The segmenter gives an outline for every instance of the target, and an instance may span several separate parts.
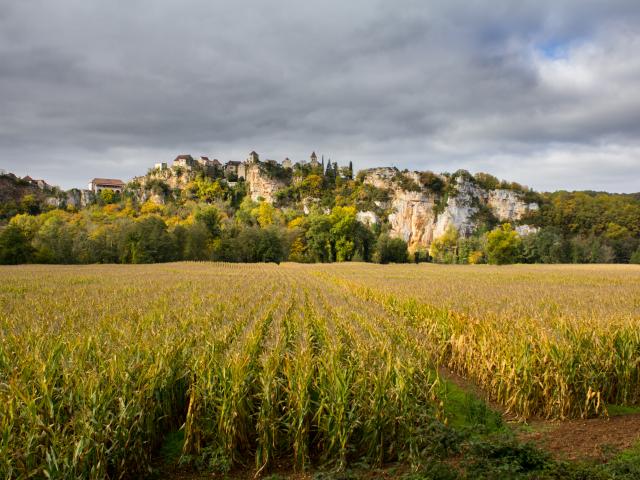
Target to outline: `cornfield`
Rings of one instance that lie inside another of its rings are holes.
[[[5,267],[0,270],[0,470],[1,478],[123,478],[144,475],[167,432],[184,431],[183,458],[206,469],[224,470],[240,464],[263,472],[283,458],[300,471],[322,462],[341,468],[362,457],[378,464],[397,460],[418,466],[429,443],[428,431],[434,421],[447,423],[445,380],[438,373],[443,366],[470,379],[507,410],[524,419],[534,415],[550,418],[584,417],[606,413],[606,404],[636,405],[640,398],[639,352],[640,270],[632,267],[504,267],[382,266],[363,264],[303,265],[182,264],[137,266],[41,266]]]

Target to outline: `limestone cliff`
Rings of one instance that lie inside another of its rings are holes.
[[[64,200],[67,206],[71,206],[77,209],[84,208],[95,202],[95,195],[92,190],[82,189],[72,189],[66,192],[66,197]],[[59,203],[57,206],[58,207],[62,206]]]
[[[170,190],[179,189],[183,189],[192,181],[197,177],[198,172],[193,170],[185,169],[180,167],[176,168],[173,167],[161,170],[159,169],[150,170],[149,173],[145,176],[134,177],[131,183],[138,184],[141,190],[145,190],[149,187],[151,187],[159,182],[162,182],[168,186]]]
[[[445,233],[450,227],[454,227],[462,236],[470,236],[478,226],[477,216],[482,209],[488,209],[500,221],[519,222],[528,212],[538,209],[538,204],[524,202],[521,193],[505,189],[486,190],[477,185],[469,175],[460,174],[449,177],[429,173],[429,178],[438,180],[438,190],[423,182],[422,172],[402,172],[393,168],[378,168],[364,171],[363,182],[390,192],[390,196],[388,221],[391,235],[401,238],[407,242],[411,251],[428,249],[432,241]]]
[[[267,173],[260,163],[248,163],[245,168],[245,180],[249,188],[249,193],[252,200],[257,201],[261,199],[269,203],[274,203],[277,191],[285,187],[286,183],[282,180],[275,178]]]
[[[527,203],[523,201],[516,192],[510,190],[500,189],[497,189],[488,191],[487,202],[498,219],[502,221],[511,221],[518,220],[531,211],[538,210],[539,206],[535,203]]]
[[[407,191],[397,187],[392,194],[391,207],[391,212],[388,218],[392,235],[401,238],[407,242],[412,250],[429,245],[434,237],[434,231],[436,227],[436,215],[434,214],[435,204],[435,195],[428,192]]]

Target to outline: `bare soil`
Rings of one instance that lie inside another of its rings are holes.
[[[588,459],[606,461],[616,452],[631,448],[640,441],[640,414],[629,414],[604,418],[597,418],[582,420],[568,420],[560,422],[540,421],[532,421],[533,432],[522,432],[519,436],[522,440],[532,441],[548,451],[556,458],[569,460]]]

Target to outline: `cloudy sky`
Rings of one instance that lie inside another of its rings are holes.
[[[254,148],[264,158],[307,158],[312,149],[342,164],[352,160],[356,169],[387,164],[412,169],[485,171],[541,190],[590,189],[624,192],[640,191],[640,3],[636,0],[543,0],[429,1],[325,0],[321,2],[292,0],[127,0],[0,0],[0,168],[41,178],[64,187],[81,186],[94,177],[128,178],[145,172],[154,162],[169,161],[180,153],[204,154],[224,160],[242,159]]]

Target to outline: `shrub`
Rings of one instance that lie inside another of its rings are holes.
[[[0,232],[0,264],[17,264],[26,263],[30,260],[33,253],[33,249],[29,240],[22,230],[22,229],[15,225],[9,225]]]
[[[519,261],[521,257],[522,247],[522,241],[518,234],[514,231],[509,223],[506,223],[489,233],[487,237],[487,245],[488,263],[500,265],[515,263]]]
[[[387,235],[381,235],[378,239],[376,246],[376,251],[374,257],[375,261],[382,264],[393,263],[406,263],[408,260],[408,256],[407,243],[399,238],[391,238]]]
[[[443,181],[439,176],[432,172],[427,171],[420,173],[420,181],[423,186],[434,192],[441,192],[445,185]]]

